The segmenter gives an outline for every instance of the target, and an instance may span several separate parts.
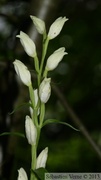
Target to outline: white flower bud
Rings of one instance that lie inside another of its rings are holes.
[[[48,155],[48,147],[46,147],[39,155],[37,158],[36,166],[36,170],[37,169],[42,167],[45,168]]]
[[[50,87],[51,78],[44,78],[44,79],[41,83],[39,89],[39,95],[41,102],[46,103],[48,100],[51,94],[51,85]]]
[[[46,66],[46,70],[49,71],[53,70],[57,67],[59,63],[63,58],[63,56],[67,54],[68,53],[63,51],[65,51],[65,48],[63,47],[61,48],[57,49],[59,50],[53,51],[55,52],[51,55],[49,57],[47,60]]]
[[[35,57],[36,55],[36,47],[33,41],[32,42],[32,38],[31,40],[30,37],[25,33],[21,31],[20,30],[20,35],[15,36],[21,39],[20,40],[20,41],[26,53],[31,57]]]
[[[58,36],[63,27],[64,23],[68,20],[66,17],[59,17],[59,18],[55,20],[53,24],[51,25],[48,33],[48,37],[50,40],[56,38],[54,37]]]
[[[17,60],[16,60],[13,62],[15,70],[18,76],[19,76],[21,80],[26,86],[30,86],[31,84],[31,75],[28,69],[21,61]]]
[[[35,145],[36,144],[37,134],[37,130],[32,120],[29,116],[26,116],[25,125],[25,130],[27,139],[29,144],[31,145]]]
[[[18,171],[18,176],[17,180],[28,180],[27,174],[26,173],[24,169],[22,168],[21,167]]]
[[[36,88],[34,91],[35,104],[35,108],[36,108],[38,101],[38,90]],[[32,118],[33,116],[33,110],[31,106],[30,107],[30,112]],[[39,111],[40,112],[38,108],[38,114],[36,115],[39,115]]]
[[[44,21],[40,19],[35,16],[30,16],[37,30],[40,34],[43,34],[45,31],[45,22]]]

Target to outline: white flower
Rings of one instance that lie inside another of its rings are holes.
[[[27,174],[26,173],[24,169],[22,168],[21,167],[18,171],[18,176],[17,180],[28,180]]]
[[[45,168],[48,155],[48,147],[46,147],[39,155],[37,158],[36,169],[41,168],[41,167]]]
[[[25,130],[27,139],[29,144],[31,145],[35,145],[36,144],[37,134],[37,130],[32,120],[29,116],[26,116],[25,125]]]
[[[59,50],[53,51],[55,52],[51,55],[49,57],[47,60],[46,66],[46,70],[49,71],[54,70],[58,65],[61,60],[62,60],[63,56],[67,54],[68,53],[63,51],[65,51],[65,48],[63,47],[61,48],[57,49]]]
[[[38,90],[36,88],[34,91],[35,104],[35,108],[36,108],[38,101]],[[33,115],[33,110],[31,106],[30,105],[30,110],[31,118]],[[39,108],[38,110],[38,114],[36,115],[39,115]]]
[[[37,30],[40,34],[42,34],[46,31],[45,26],[45,22],[44,21],[40,19],[35,16],[30,16]]]
[[[59,18],[54,21],[54,22],[50,27],[48,34],[48,36],[50,40],[56,38],[54,37],[58,36],[63,27],[64,23],[68,20],[66,17],[59,17]]]
[[[16,60],[13,62],[15,70],[18,76],[19,76],[21,80],[26,86],[30,86],[31,84],[31,75],[28,69],[21,61],[17,60]]]
[[[44,79],[41,83],[39,89],[39,95],[41,102],[46,103],[48,100],[51,94],[51,85],[50,87],[51,78],[44,78]]]
[[[20,40],[20,41],[22,45],[23,46],[26,53],[31,57],[35,57],[36,55],[36,47],[33,41],[32,42],[32,38],[31,40],[30,37],[25,33],[21,31],[20,30],[20,35],[15,36],[21,39]]]

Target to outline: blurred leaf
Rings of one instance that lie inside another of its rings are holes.
[[[0,136],[11,135],[18,136],[24,138],[25,138],[25,135],[23,133],[15,132],[5,132],[1,134],[0,135]]]
[[[20,105],[16,108],[10,113],[8,114],[10,115],[22,108],[26,106],[31,106],[31,104],[29,103],[24,103]]]
[[[45,120],[45,122],[44,122],[42,127],[49,124],[54,123],[56,123],[68,126],[69,127],[76,131],[80,131],[79,130],[75,128],[71,125],[65,122],[60,121],[55,119],[47,119],[49,120]]]

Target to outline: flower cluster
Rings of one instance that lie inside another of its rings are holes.
[[[49,41],[53,39],[59,35],[64,25],[64,24],[68,19],[65,17],[61,17],[55,20],[49,29],[49,31],[47,34],[46,31],[45,22],[42,20],[34,16],[30,16],[38,32],[43,35],[43,48],[42,59],[40,62],[37,56],[37,53],[35,44],[31,38],[25,33],[21,31],[19,35],[16,36],[21,39],[20,40],[20,41],[27,55],[34,59],[34,63],[35,69],[37,73],[37,81],[38,85],[37,89],[33,89],[31,78],[31,74],[27,67],[21,61],[16,59],[13,63],[16,72],[21,81],[28,87],[29,91],[30,101],[29,99],[31,117],[27,115],[26,114],[25,123],[25,132],[28,142],[34,149],[35,152],[32,151],[32,157],[33,155],[34,154],[36,154],[36,156],[34,156],[34,162],[35,164],[32,163],[32,170],[37,169],[41,167],[45,168],[48,154],[48,149],[47,147],[40,153],[38,157],[36,157],[37,153],[34,153],[37,151],[37,147],[41,128],[44,120],[45,110],[45,105],[49,99],[51,94],[51,79],[52,78],[48,77],[48,72],[54,70],[58,65],[63,58],[67,53],[64,47],[62,47],[58,49],[51,54],[46,61],[45,65],[44,62],[48,46]],[[18,180],[28,180],[27,174],[23,168],[18,169]],[[33,175],[31,173],[31,180],[33,179]],[[32,162],[33,162],[33,158],[32,158]]]

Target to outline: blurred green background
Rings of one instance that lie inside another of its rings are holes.
[[[56,85],[63,94],[71,109],[80,119],[92,138],[95,142],[95,149],[91,145],[82,131],[77,132],[65,126],[55,124],[49,125],[43,128],[40,140],[38,153],[47,146],[49,147],[49,154],[47,164],[47,170],[50,172],[101,172],[101,156],[100,152],[101,146],[101,0],[38,0],[40,1],[32,0],[17,0],[19,1],[11,0],[0,0],[0,133],[8,131],[13,132],[15,131],[24,132],[24,121],[26,113],[29,114],[29,111],[27,107],[19,108],[14,114],[8,114],[21,104],[29,101],[28,90],[23,84],[18,81],[12,63],[16,58],[25,63],[29,68],[32,74],[33,82],[33,86],[36,87],[35,77],[33,71],[33,60],[29,58],[23,50],[19,41],[16,37],[20,30],[26,32],[35,41],[39,57],[41,56],[41,35],[37,34],[29,15],[34,15],[46,21],[47,31],[53,21],[60,16],[65,16],[70,19],[66,23],[60,35],[55,39],[50,42],[47,57],[54,51],[60,47],[65,47],[68,54],[54,71],[50,73],[53,81],[53,85]],[[13,136],[0,137],[0,180],[12,180],[17,179],[17,170],[21,167],[23,167],[29,175],[30,163],[30,147],[25,139]],[[54,90],[53,90],[49,101],[46,106],[46,115],[45,119],[50,118],[54,118],[69,123],[79,129],[79,125],[72,118],[69,112],[65,108]],[[99,154],[95,151],[97,146],[99,149]]]

